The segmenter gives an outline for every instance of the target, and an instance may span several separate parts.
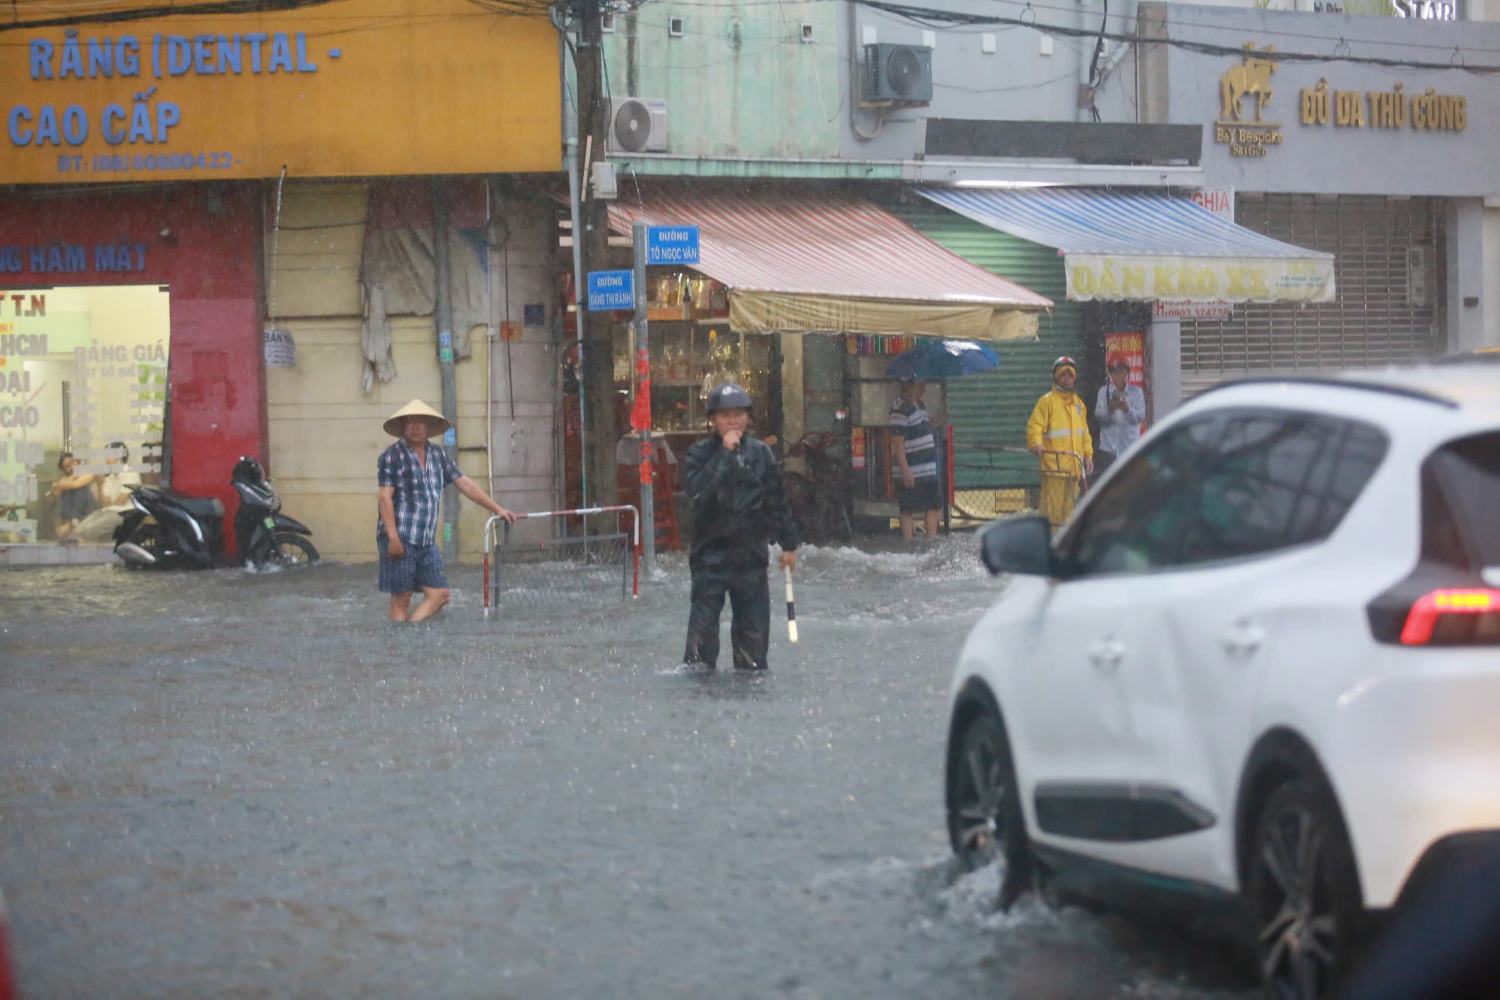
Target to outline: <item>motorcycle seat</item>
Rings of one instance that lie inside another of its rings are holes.
[[[215,518],[222,519],[225,515],[225,509],[221,501],[215,498],[197,498],[178,496],[174,496],[173,500],[192,516],[196,518]]]

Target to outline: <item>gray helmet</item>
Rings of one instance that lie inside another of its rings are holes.
[[[742,388],[733,382],[725,382],[715,387],[708,395],[706,405],[706,413],[710,415],[719,410],[728,409],[740,409],[751,410],[753,405],[750,395]]]

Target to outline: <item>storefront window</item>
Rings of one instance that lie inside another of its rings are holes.
[[[721,382],[732,381],[744,386],[753,398],[766,402],[772,338],[767,335],[744,335],[732,332],[726,321],[709,323],[661,322],[651,324],[651,359],[653,430],[675,433],[703,434],[706,424],[705,402],[710,391]],[[616,382],[621,391],[630,391],[628,361],[634,350],[628,330],[616,339]]]
[[[688,436],[700,436],[706,428],[705,401],[713,386],[732,380],[745,387],[761,404],[759,429],[763,433],[777,421],[765,408],[769,403],[769,374],[773,348],[771,335],[734,333],[729,327],[728,291],[721,283],[687,270],[658,273],[648,284],[648,318],[650,322],[650,373],[652,381],[652,424],[655,431]],[[636,348],[633,332],[626,323],[615,328],[614,380],[622,396],[633,392],[633,364]]]
[[[168,370],[169,296],[165,287],[153,286],[73,287],[0,291],[0,544],[68,541],[108,543],[128,499],[128,484],[161,484],[166,440],[165,410]]]

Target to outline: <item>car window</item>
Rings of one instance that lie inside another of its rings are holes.
[[[1128,458],[1093,501],[1084,508],[1073,530],[1064,539],[1063,559],[1072,574],[1143,572],[1172,561],[1175,544],[1173,524],[1200,490],[1199,471],[1212,462],[1221,419],[1216,415],[1186,421],[1165,432]]]
[[[1179,425],[1132,457],[1083,515],[1065,543],[1064,559],[1074,574],[1131,573],[1256,555],[1326,538],[1335,529],[1385,456],[1387,443],[1382,432],[1365,424],[1292,411],[1233,410],[1212,414]]]
[[[1428,554],[1450,564],[1479,568],[1500,566],[1500,495],[1500,433],[1487,433],[1452,442],[1437,451],[1425,465],[1423,499],[1424,539]]]

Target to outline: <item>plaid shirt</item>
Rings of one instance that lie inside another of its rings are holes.
[[[403,544],[434,545],[443,488],[463,474],[441,446],[429,442],[426,446],[426,466],[403,440],[397,440],[382,453],[378,462],[378,486],[395,487],[393,499],[398,535]],[[383,534],[384,529],[377,514],[377,537]]]

